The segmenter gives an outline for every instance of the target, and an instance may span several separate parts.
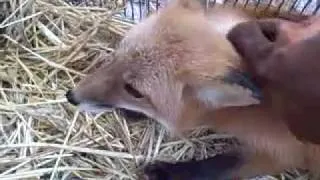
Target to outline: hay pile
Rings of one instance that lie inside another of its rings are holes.
[[[155,159],[178,160],[195,157],[202,158],[216,153],[224,148],[226,136],[195,132],[190,137],[202,136],[198,139],[184,140],[170,137],[161,126],[149,120],[127,122],[115,112],[102,114],[95,117],[83,113],[79,113],[75,107],[69,105],[64,97],[65,91],[75,85],[79,79],[87,74],[91,68],[99,65],[99,54],[112,52],[112,47],[131,25],[111,15],[120,10],[116,5],[102,8],[96,7],[76,7],[59,0],[16,1],[12,0],[1,4],[2,12],[5,19],[0,25],[5,34],[1,36],[0,87],[0,179],[28,178],[35,179],[69,179],[76,177],[83,179],[136,179],[136,167],[144,164]]]
[[[68,104],[64,97],[65,91],[73,86],[94,67],[100,64],[99,55],[111,53],[115,44],[132,24],[112,15],[121,10],[123,4],[116,1],[100,4],[100,7],[92,6],[74,6],[61,0],[5,0],[0,2],[0,33],[4,33],[0,37],[0,180],[27,179],[137,179],[137,167],[157,159],[166,160],[180,160],[212,156],[228,147],[230,136],[210,133],[205,130],[194,131],[185,139],[170,136],[161,126],[151,120],[127,121],[116,112],[102,114],[94,116],[79,112],[76,108]]]

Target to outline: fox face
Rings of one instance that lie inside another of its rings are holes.
[[[122,40],[113,54],[105,58],[110,62],[103,65],[83,79],[76,87],[67,93],[67,98],[71,104],[82,106],[86,110],[104,110],[112,108],[120,108],[142,113],[157,120],[170,129],[195,127],[204,123],[197,119],[198,115],[206,111],[226,107],[251,105],[259,103],[260,94],[242,70],[240,59],[225,37],[227,30],[237,23],[249,19],[244,16],[234,16],[232,11],[218,9],[217,11],[205,12],[198,2],[190,0],[178,0],[172,2],[165,8],[152,15],[131,29]]]

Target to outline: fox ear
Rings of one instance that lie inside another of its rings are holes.
[[[240,86],[221,83],[217,83],[215,84],[210,84],[203,86],[192,85],[186,84],[183,89],[183,94],[181,95],[185,98],[189,98],[191,97],[201,103],[210,108],[233,107],[246,106],[258,104],[261,102],[254,97],[250,91],[245,89]]]
[[[186,84],[193,86],[204,86],[209,85],[213,83],[215,79],[221,79],[226,76],[230,70],[230,67],[232,67],[232,62],[225,60],[218,61],[218,60],[213,63],[212,59],[202,58],[202,59],[194,61],[187,61],[190,63],[185,63],[180,65],[178,69],[175,72],[175,77],[180,81]],[[214,58],[219,59],[219,56]]]
[[[190,74],[183,74],[185,75],[180,74],[180,80],[183,82],[184,86],[182,94],[183,98],[192,98],[197,100],[203,104],[209,107],[215,108],[224,107],[246,106],[260,103],[260,101],[254,97],[251,91],[242,87],[242,86],[236,84],[232,84],[228,83],[223,80],[227,75],[223,76],[218,76],[214,77],[210,76]]]

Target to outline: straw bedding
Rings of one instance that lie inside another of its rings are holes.
[[[100,114],[95,116],[81,112],[67,103],[64,94],[67,89],[74,87],[78,81],[103,61],[100,57],[113,51],[115,45],[132,24],[120,18],[112,15],[121,10],[124,4],[119,1],[112,1],[96,6],[95,1],[81,6],[74,6],[61,0],[1,0],[0,5],[0,72],[0,180],[27,179],[137,179],[138,168],[151,161],[158,160],[182,160],[194,158],[200,159],[214,155],[228,149],[235,144],[232,138],[227,135],[215,134],[206,130],[199,130],[191,132],[183,138],[168,134],[165,129],[154,121],[148,119],[136,120],[126,120],[116,111]],[[278,177],[293,179],[298,173],[286,173]],[[271,179],[275,177],[265,177]]]

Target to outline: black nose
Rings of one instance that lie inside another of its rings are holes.
[[[72,90],[68,90],[66,93],[66,95],[65,95],[69,103],[73,104],[74,105],[78,105],[79,103],[75,98],[73,93]]]

